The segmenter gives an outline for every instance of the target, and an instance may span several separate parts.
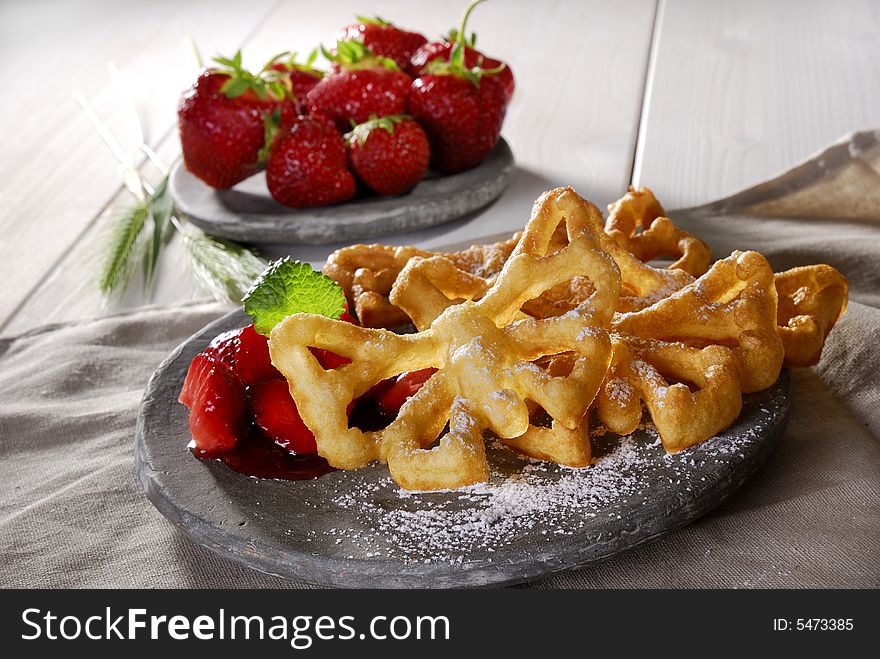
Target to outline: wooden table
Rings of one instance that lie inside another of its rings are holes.
[[[630,183],[652,187],[667,209],[703,203],[769,178],[852,130],[880,127],[880,3],[873,1],[744,0],[735,2],[690,0],[544,1],[493,0],[475,11],[471,27],[480,33],[480,48],[511,63],[518,87],[503,130],[519,165],[510,191],[476,218],[430,231],[389,237],[388,241],[434,247],[522,227],[535,197],[549,187],[567,183],[602,206],[621,194]],[[0,252],[4,282],[0,296],[0,333],[11,336],[40,325],[107,314],[93,283],[98,240],[109,219],[131,199],[121,188],[116,163],[73,101],[72,90],[82,91],[118,135],[133,135],[122,107],[128,98],[138,109],[147,143],[169,163],[178,154],[175,101],[197,72],[181,38],[191,34],[205,54],[230,53],[243,46],[247,63],[256,64],[285,48],[306,52],[319,42],[329,43],[336,29],[360,13],[374,13],[434,36],[454,25],[465,3],[418,3],[401,0],[335,0],[321,4],[264,0],[242,2],[155,0],[149,3],[96,0],[75,3],[49,0],[0,4],[0,33],[5,51],[2,66],[7,101],[0,106],[2,129]],[[153,302],[166,303],[205,297],[192,280],[179,246],[171,245],[163,258]],[[293,250],[301,258],[320,260],[330,249]],[[135,285],[121,307],[145,304]],[[121,84],[113,85],[105,67],[113,61],[121,73]],[[145,176],[157,176],[145,165]]]

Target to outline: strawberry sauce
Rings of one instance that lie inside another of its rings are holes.
[[[197,459],[221,461],[234,471],[252,477],[281,480],[311,480],[336,470],[318,455],[314,435],[300,417],[286,381],[271,363],[267,340],[250,326],[218,335],[191,363],[179,396],[179,401],[190,409],[189,422],[192,440],[188,447]],[[393,421],[404,402],[418,391],[436,369],[424,369],[384,381],[348,405],[349,426],[365,431],[381,430]],[[351,362],[348,358],[322,350],[314,352],[324,369],[334,369]]]
[[[311,480],[336,470],[318,455],[295,455],[268,440],[258,432],[252,431],[241,436],[233,449],[214,458],[224,463],[234,471],[251,477],[281,480]],[[206,460],[210,459],[200,456],[197,450],[191,449],[194,456]]]

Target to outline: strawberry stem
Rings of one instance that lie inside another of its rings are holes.
[[[477,5],[486,0],[473,0],[467,7],[463,15],[459,28],[455,37],[455,44],[450,57],[450,61],[455,67],[464,70],[465,50],[467,45],[466,29],[466,25],[470,15]],[[472,40],[475,42],[475,35]]]
[[[474,67],[469,68],[465,65],[467,46],[473,46],[476,40],[476,35],[472,33],[469,39],[466,35],[465,29],[469,17],[474,8],[484,0],[473,0],[466,9],[459,29],[450,31],[450,38],[454,45],[450,52],[448,60],[437,59],[432,61],[423,69],[423,73],[439,75],[452,75],[469,81],[479,88],[481,76],[497,74],[506,67],[503,63],[491,69],[482,68],[482,56]]]

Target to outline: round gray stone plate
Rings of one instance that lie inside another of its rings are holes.
[[[177,348],[152,376],[140,411],[136,443],[138,477],[152,503],[188,537],[220,555],[267,573],[321,585],[348,587],[471,587],[519,582],[588,565],[640,545],[691,522],[714,507],[736,490],[767,457],[785,428],[791,401],[791,381],[785,370],[776,384],[764,391],[746,396],[741,416],[729,429],[700,445],[674,455],[666,455],[649,424],[625,438],[609,434],[594,437],[594,465],[578,470],[524,459],[490,442],[491,483],[455,492],[405,493],[392,482],[384,465],[376,464],[352,472],[336,471],[310,481],[279,481],[242,476],[218,461],[199,461],[189,453],[188,410],[176,401],[190,361],[217,333],[246,324],[249,319],[238,310],[212,323]]]
[[[385,234],[426,228],[460,218],[487,205],[501,195],[510,183],[515,160],[508,145],[502,138],[494,149],[478,167],[457,174],[441,176],[431,172],[406,196],[390,197],[360,192],[354,200],[340,205],[303,209],[289,208],[273,200],[267,189],[264,174],[255,175],[229,190],[215,190],[193,175],[179,162],[172,171],[168,182],[176,205],[191,221],[209,234],[249,243],[320,244],[369,239]]]

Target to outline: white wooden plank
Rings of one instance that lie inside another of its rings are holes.
[[[794,0],[742,0],[735,2],[704,2],[696,0],[661,0],[650,79],[635,164],[634,184],[650,186],[668,208],[696,205],[722,197],[776,175],[850,131],[880,126],[880,4],[871,0],[844,0],[837,2]]]
[[[0,37],[5,47],[0,66],[6,101],[0,105],[0,149],[4,155],[0,161],[0,259],[4,273],[4,285],[0,290],[0,327],[30,293],[32,289],[120,188],[115,163],[70,96],[75,88],[89,96],[118,133],[125,132],[117,96],[112,94],[106,63],[114,60],[124,77],[142,116],[148,143],[156,145],[174,124],[176,99],[195,68],[181,41],[184,35],[192,35],[208,53],[221,47],[234,49],[271,9],[273,0],[255,0],[245,3],[198,0],[185,3],[163,0],[146,3],[97,1],[75,3],[53,0],[42,3],[0,3]]]
[[[517,79],[517,93],[502,131],[512,146],[519,166],[510,190],[482,214],[427,231],[389,236],[382,241],[436,247],[523,227],[536,196],[555,185],[572,185],[601,205],[617,197],[629,182],[655,5],[641,0],[611,3],[593,0],[579,3],[546,2],[537,13],[534,4],[523,2],[492,2],[482,6],[473,14],[471,27],[479,33],[479,47],[511,63]],[[305,52],[321,41],[328,45],[337,29],[365,10],[362,0],[335,1],[328,10],[304,14],[301,3],[287,3],[278,7],[248,42],[245,60],[255,64],[285,48]],[[101,311],[95,292],[82,286],[93,239],[87,235],[4,330],[13,334],[39,324],[95,315]],[[431,36],[442,33],[455,24],[464,3],[418,3],[382,0],[370,4],[369,11]],[[172,249],[160,272],[156,301],[169,302],[198,296],[179,251]],[[320,263],[335,246],[285,249],[302,259]],[[177,142],[175,135],[162,147],[166,158],[172,158]],[[144,303],[136,292],[126,298],[123,307]]]

